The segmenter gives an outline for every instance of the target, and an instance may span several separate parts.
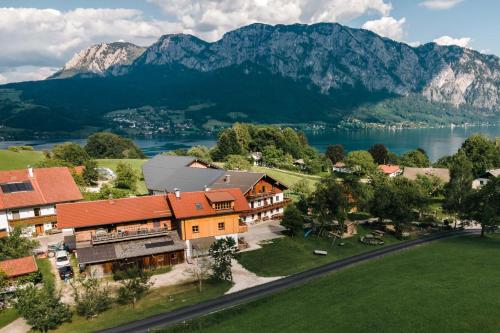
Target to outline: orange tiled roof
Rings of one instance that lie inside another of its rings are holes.
[[[379,165],[379,167],[380,171],[386,174],[391,174],[393,173],[401,170],[399,166],[400,165]]]
[[[0,187],[0,209],[8,209],[35,206],[81,200],[82,196],[70,173],[69,169],[65,167],[55,167],[51,168],[33,168],[33,177],[29,176],[28,169],[4,171],[0,171],[0,184],[16,182],[25,182],[29,181],[33,187],[33,191],[27,191],[8,193],[3,193]]]
[[[236,213],[241,213],[250,209],[247,201],[239,188],[230,188],[226,189],[217,189],[208,191],[190,192],[182,192],[179,199],[176,197],[174,193],[169,193],[168,196],[169,202],[174,216],[178,219],[184,219],[193,217],[210,216],[221,214],[222,212],[214,210],[211,205],[208,197],[212,196],[228,198],[230,194],[234,199],[234,209],[224,210],[223,213],[231,212]]]
[[[0,271],[2,271],[10,278],[16,277],[28,274],[37,271],[38,269],[36,262],[33,256],[29,256],[21,258],[6,260],[0,262]]]
[[[73,228],[104,225],[128,222],[140,221],[158,218],[163,218],[170,217],[171,213],[165,197],[166,196],[160,195],[149,196],[129,198],[115,199],[62,204],[57,204],[58,224],[58,228]]]

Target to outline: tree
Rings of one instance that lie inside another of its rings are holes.
[[[98,168],[97,163],[95,160],[89,159],[84,163],[84,167],[82,176],[85,183],[86,184],[90,186],[94,185],[97,183],[99,175],[98,176],[97,166]]]
[[[107,286],[103,286],[99,280],[94,278],[80,278],[71,282],[76,309],[77,314],[88,319],[96,316],[108,309],[112,303],[112,299],[110,295],[110,291]]]
[[[312,191],[312,189],[309,181],[305,179],[301,179],[291,186],[291,191],[296,194],[305,196],[306,197],[310,195]]]
[[[473,191],[467,198],[465,204],[465,208],[463,214],[464,217],[477,221],[481,224],[481,237],[483,237],[487,228],[490,227],[497,227],[500,223],[500,177],[497,177],[490,180],[488,183],[478,190]]]
[[[61,144],[55,145],[52,149],[50,155],[52,159],[64,161],[69,163],[74,166],[82,165],[90,159],[89,155],[85,149],[79,145],[75,143],[68,142]]]
[[[429,197],[418,183],[401,177],[391,179],[387,179],[380,178],[373,184],[374,190],[373,198],[371,206],[371,213],[375,216],[382,218],[388,218],[392,220],[399,232],[403,231],[406,225],[411,222],[422,209],[425,209],[429,202]]]
[[[208,258],[205,256],[203,257],[198,257],[193,259],[193,264],[188,267],[184,273],[189,276],[198,282],[198,291],[202,293],[202,287],[203,281],[210,277],[212,264]]]
[[[220,132],[218,137],[217,150],[217,156],[213,156],[219,161],[223,161],[228,155],[238,155],[243,153],[243,148],[241,144],[238,140],[238,137],[235,130],[231,128],[227,128]]]
[[[133,268],[125,271],[125,278],[120,281],[121,286],[118,290],[117,299],[118,303],[123,304],[129,304],[131,303],[134,308],[136,303],[136,302],[144,296],[148,291],[152,285],[150,281],[151,275],[147,272],[142,271],[138,268]]]
[[[384,164],[388,163],[389,156],[388,155],[388,149],[382,144],[374,144],[368,151],[371,155],[372,156],[375,163],[380,164]]]
[[[318,220],[322,226],[329,224],[336,220],[338,221],[338,229],[343,230],[344,226],[344,222],[349,212],[353,207],[355,201],[350,190],[346,184],[332,177],[326,177],[318,184],[316,189],[312,194],[310,198],[310,204],[314,215]]]
[[[343,161],[345,157],[345,153],[344,148],[341,144],[337,144],[333,145],[328,145],[325,155],[330,159],[333,164]]]
[[[288,230],[292,236],[303,231],[304,218],[300,210],[294,205],[290,205],[286,207],[284,213],[283,218],[280,224]]]
[[[450,168],[453,162],[453,157],[455,156],[444,156],[440,158],[433,164],[433,167],[438,168]]]
[[[475,134],[465,140],[459,151],[463,151],[467,157],[472,163],[474,176],[478,177],[488,169],[500,166],[500,148],[495,146],[495,142],[479,134]]]
[[[473,173],[473,165],[468,159],[464,151],[460,151],[452,157],[450,165],[450,181],[446,187],[445,208],[450,211],[459,214],[463,212],[465,202],[472,190]]]
[[[429,167],[430,163],[429,159],[428,158],[422,151],[417,149],[418,150],[408,152],[402,155],[400,159],[400,164],[407,167],[421,167],[419,168]]]
[[[125,158],[134,159],[140,159],[145,158],[144,154],[132,140],[124,138],[112,133],[106,132],[99,132],[101,133],[96,133],[88,137],[87,143],[85,149],[91,158],[110,158],[121,159]]]
[[[19,227],[15,227],[10,233],[8,237],[0,238],[0,260],[13,259],[19,258],[27,256],[32,255],[32,251],[39,246],[39,241],[26,237],[22,237],[22,229]]]
[[[434,175],[417,175],[417,177],[415,181],[429,196],[436,196],[442,194],[444,189],[444,184],[442,180]]]
[[[252,166],[248,159],[241,155],[228,155],[226,158],[225,164],[224,165],[225,169],[232,170],[250,170]]]
[[[376,172],[377,168],[376,164],[375,164],[371,154],[366,151],[358,150],[360,151],[353,151],[348,154],[346,160],[346,166],[352,170],[355,175],[360,176],[365,176],[370,175]]]
[[[210,150],[208,147],[201,145],[197,145],[199,146],[194,146],[190,148],[187,152],[187,155],[190,156],[194,157],[207,162],[211,162],[212,160],[211,156],[210,155]]]
[[[266,145],[262,150],[262,159],[267,167],[276,167],[283,163],[284,158],[284,154],[282,150],[278,148],[274,145]]]
[[[121,162],[116,166],[116,172],[115,187],[122,189],[127,189],[132,191],[136,191],[136,184],[139,178],[136,172],[130,164]]]
[[[230,237],[217,239],[209,248],[209,253],[212,259],[212,274],[213,278],[217,280],[228,281],[232,281],[232,259],[234,259],[237,251],[236,244],[235,240]]]
[[[34,286],[30,285],[25,288],[17,289],[16,296],[17,299],[14,305],[17,311],[26,321],[32,328],[41,332],[47,332],[52,329],[55,329],[63,323],[71,320],[72,315],[68,305],[62,303],[60,296],[56,296],[50,291],[44,288],[40,289]]]

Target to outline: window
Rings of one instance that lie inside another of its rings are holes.
[[[231,207],[231,202],[229,201],[225,202],[221,202],[215,203],[215,209],[218,210],[230,209]]]
[[[195,202],[195,207],[197,210],[201,210],[202,208],[202,204],[198,202],[196,204]]]
[[[177,252],[174,252],[170,254],[171,259],[173,260],[177,259]]]
[[[199,227],[198,225],[194,225],[193,227],[192,225],[192,232],[195,233],[199,233]]]
[[[34,216],[40,216],[41,214],[41,209],[39,208],[34,208]]]
[[[12,216],[12,220],[13,219],[15,220],[20,219],[20,214],[19,210],[16,210],[11,212]]]
[[[262,191],[263,193],[266,192],[266,186],[262,186]]]
[[[276,196],[276,202],[279,202],[279,196]]]
[[[225,228],[225,223],[223,222],[219,222],[218,225],[218,230],[224,230]]]

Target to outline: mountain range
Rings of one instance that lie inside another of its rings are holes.
[[[368,30],[350,28],[336,23],[321,23],[310,25],[277,25],[253,24],[227,33],[217,42],[207,42],[191,35],[181,34],[164,35],[154,44],[146,48],[123,42],[95,45],[80,52],[49,80],[0,85],[0,123],[4,128],[34,133],[57,133],[108,128],[125,131],[130,134],[168,134],[188,130],[209,130],[237,121],[272,123],[320,124],[330,126],[422,126],[467,123],[497,123],[500,118],[500,61],[499,57],[456,46],[442,46],[430,43],[415,47],[380,36]]]

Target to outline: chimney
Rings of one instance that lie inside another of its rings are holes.
[[[229,183],[230,181],[230,175],[228,174],[226,174],[224,179],[225,183]]]
[[[205,192],[211,191],[210,190],[210,189],[206,184],[204,187]]]
[[[28,166],[28,171],[30,179],[31,178],[35,177],[34,176],[33,168],[30,166]]]
[[[181,193],[179,189],[177,188],[174,189],[175,197],[179,199],[181,198]]]

